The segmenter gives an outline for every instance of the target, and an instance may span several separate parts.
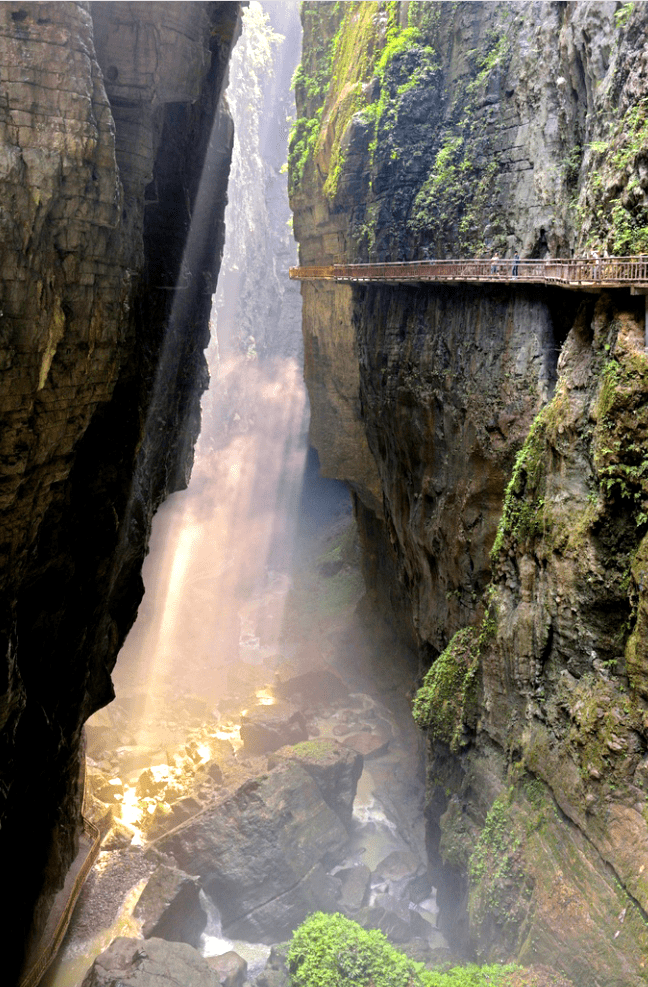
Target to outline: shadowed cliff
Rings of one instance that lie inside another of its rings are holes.
[[[34,908],[38,928],[74,854],[79,823],[81,731],[86,717],[113,697],[110,673],[142,595],[140,572],[154,510],[167,493],[186,484],[199,425],[199,396],[208,379],[202,351],[208,340],[207,324],[223,240],[222,222],[232,129],[222,97],[240,6],[236,3],[11,3],[0,8],[2,209],[2,303],[3,427],[1,636],[4,664],[0,717],[2,751],[1,853],[12,903],[5,929],[5,982],[14,983]]]
[[[644,301],[625,292],[597,295],[531,288],[302,285],[307,380],[312,408],[311,435],[326,474],[345,480],[354,493],[369,596],[419,650],[422,678],[414,712],[428,739],[428,843],[443,930],[470,957],[554,964],[580,983],[645,984],[648,842],[645,806],[646,716],[643,559],[646,528]],[[296,81],[298,117],[291,140],[290,181],[301,263],[459,256],[569,256],[574,252],[644,253],[647,224],[645,46],[646,9],[642,4],[425,3],[304,4],[304,56]]]

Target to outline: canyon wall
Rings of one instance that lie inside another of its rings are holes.
[[[112,697],[111,671],[142,594],[140,571],[154,510],[168,493],[186,484],[199,425],[199,397],[208,380],[203,350],[224,235],[222,220],[232,135],[231,123],[222,95],[240,12],[238,3],[6,3],[0,4],[0,161],[2,250],[0,340],[3,377],[1,590],[0,803],[1,854],[10,903],[4,926],[5,983],[15,982],[34,911],[37,931],[75,853],[80,820],[82,723]]]
[[[648,983],[648,886],[646,592],[645,570],[648,492],[645,474],[648,364],[644,349],[644,299],[621,290],[594,294],[535,286],[342,286],[302,284],[306,372],[312,407],[311,435],[326,474],[346,481],[354,495],[369,595],[418,652],[425,678],[413,713],[428,736],[428,839],[433,882],[438,888],[441,925],[451,942],[478,959],[516,958],[555,965],[581,983],[618,987]],[[568,257],[594,248],[614,254],[644,253],[648,240],[648,96],[645,4],[583,3],[304,3],[304,59],[295,79],[298,113],[290,148],[290,188],[301,263],[468,256]]]

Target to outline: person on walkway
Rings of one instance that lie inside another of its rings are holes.
[[[600,257],[598,252],[594,248],[591,251],[591,257],[593,262],[592,271],[592,276],[593,280],[600,280]]]
[[[519,255],[516,250],[513,261],[512,272],[512,277],[517,279],[519,271]]]
[[[491,260],[491,274],[497,274],[498,270],[498,264],[499,258],[497,254],[494,254]]]

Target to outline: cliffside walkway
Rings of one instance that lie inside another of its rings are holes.
[[[306,281],[330,281],[355,284],[370,283],[404,284],[411,283],[507,283],[511,284],[526,283],[554,285],[568,289],[595,292],[610,288],[628,288],[644,295],[648,289],[648,255],[605,258],[574,258],[570,260],[546,259],[542,260],[522,259],[516,262],[512,259],[470,259],[426,260],[406,262],[341,264],[289,268],[290,279]]]

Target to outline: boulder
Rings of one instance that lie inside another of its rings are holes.
[[[315,909],[333,907],[339,883],[326,876],[326,868],[340,859],[347,845],[347,832],[339,816],[326,804],[317,785],[301,765],[288,761],[266,775],[245,783],[237,791],[158,841],[158,849],[174,857],[179,867],[200,875],[204,889],[220,909],[224,934],[271,944],[289,937],[296,925]]]
[[[271,769],[286,761],[294,761],[302,766],[310,775],[316,783],[325,801],[340,817],[347,826],[351,823],[354,801],[358,782],[363,770],[363,756],[331,738],[315,738],[290,747],[284,747],[270,755],[267,766]]]
[[[349,689],[340,677],[327,669],[320,669],[292,677],[286,681],[276,683],[274,689],[277,695],[287,699],[291,699],[298,696],[308,704],[326,704],[348,697]]]
[[[114,804],[122,801],[124,792],[124,788],[121,779],[114,777],[111,778],[97,768],[88,768],[86,774],[86,783],[90,794],[100,801],[106,804]]]
[[[163,765],[156,765],[146,768],[140,775],[137,782],[136,789],[138,797],[155,797],[164,791],[169,781],[169,766],[165,764]]]
[[[361,754],[367,759],[379,757],[387,752],[391,738],[391,735],[381,731],[377,732],[367,730],[344,737],[343,741],[344,745]]]
[[[115,851],[122,850],[131,845],[136,830],[121,821],[112,817],[110,821],[110,829],[102,843],[102,850],[107,851]]]
[[[216,785],[221,785],[223,782],[223,772],[220,765],[217,761],[213,760],[208,762],[204,766],[204,770]]]
[[[427,867],[416,854],[410,851],[393,851],[377,865],[374,871],[374,881],[387,881],[391,892],[395,897],[418,902],[427,896],[430,891],[430,883],[427,873]]]
[[[287,936],[311,914],[316,911],[334,912],[339,910],[338,900],[340,891],[340,881],[330,875],[320,863],[316,863],[294,887],[289,887],[282,893],[230,922],[225,930],[229,938],[269,943],[277,938]]]
[[[378,894],[373,896],[373,904],[363,908],[352,917],[366,929],[379,929],[391,942],[396,943],[408,942],[412,939],[427,939],[433,927],[417,911],[388,894]]]
[[[220,987],[242,987],[246,979],[247,971],[247,962],[235,952],[231,950],[223,954],[207,958],[207,962],[211,969],[218,975]]]
[[[354,915],[354,919],[367,929],[378,929],[393,943],[400,944],[420,935],[420,922],[416,921],[416,928],[412,927],[411,919],[413,914],[418,920],[425,921],[416,913],[412,912],[394,899],[390,899],[388,895],[379,895],[373,905],[362,908],[358,913]]]
[[[136,987],[221,987],[217,974],[199,952],[190,945],[153,938],[145,940],[120,937],[112,942],[108,948],[96,959],[82,982],[82,987]]]
[[[158,750],[154,750],[150,747],[142,745],[128,745],[117,748],[116,753],[119,765],[119,769],[120,775],[124,776],[129,773],[147,768],[153,762],[157,762],[163,758],[164,752]]]
[[[365,902],[370,883],[371,873],[370,869],[364,864],[361,864],[336,872],[336,876],[341,882],[340,907],[348,916],[361,908]]]
[[[308,739],[308,733],[304,716],[298,711],[287,718],[279,717],[270,712],[271,707],[260,707],[241,719],[240,734],[245,753],[252,755],[268,754],[286,745],[292,745]]]
[[[196,815],[205,808],[203,803],[191,796],[186,796],[170,804],[160,803],[156,806],[155,811],[147,824],[147,835],[150,840],[155,839]]]
[[[287,956],[289,943],[284,943],[273,946],[266,964],[263,970],[256,979],[255,983],[255,987],[288,987],[289,981],[289,973],[287,963]]]
[[[208,918],[199,901],[199,883],[196,879],[172,867],[161,865],[156,870],[147,883],[134,909],[133,915],[142,921],[142,934],[147,939],[153,937],[176,942],[185,942],[197,948]]]

